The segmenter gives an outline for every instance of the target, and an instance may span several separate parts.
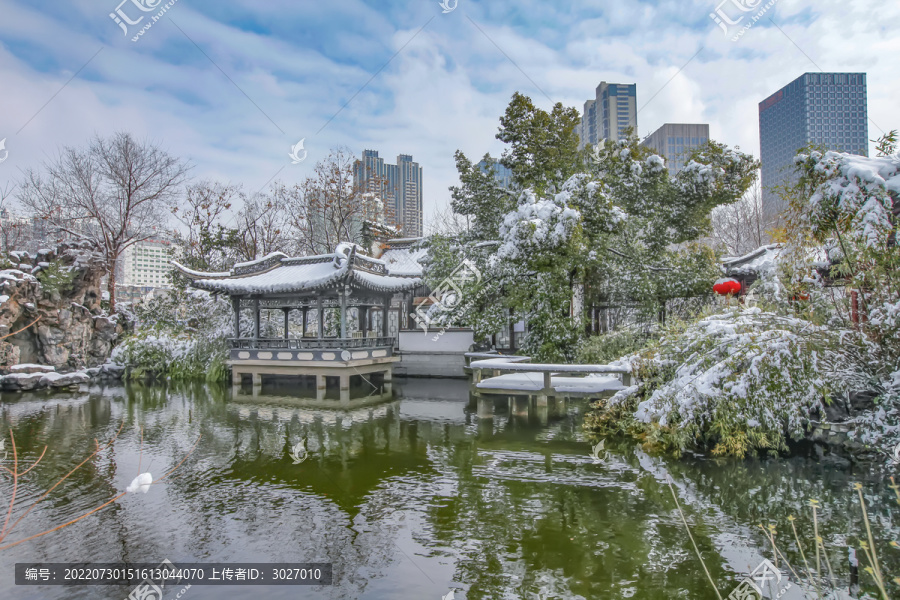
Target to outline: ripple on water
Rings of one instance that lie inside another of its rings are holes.
[[[153,561],[334,561],[338,583],[333,589],[303,590],[309,598],[358,598],[365,600],[440,598],[452,587],[461,589],[456,598],[713,598],[676,512],[665,478],[670,475],[714,576],[723,589],[767,549],[753,529],[762,518],[800,514],[806,498],[815,497],[834,510],[822,510],[822,536],[839,543],[852,524],[846,491],[855,475],[815,467],[807,462],[668,461],[623,444],[595,463],[582,432],[578,407],[539,421],[499,412],[488,422],[478,419],[466,402],[466,389],[426,381],[407,386],[411,390],[435,389],[418,397],[347,412],[230,400],[226,392],[207,387],[121,388],[64,398],[0,398],[0,431],[12,426],[25,454],[32,457],[52,440],[45,462],[22,483],[21,504],[31,501],[71,468],[74,457],[85,457],[96,439],[107,440],[125,423],[117,444],[60,487],[15,532],[23,536],[71,519],[116,495],[142,470],[159,477],[185,457],[202,433],[197,449],[170,478],[66,529],[0,553],[0,572],[10,572],[13,563],[40,560]],[[125,598],[114,589],[45,589],[32,598]],[[883,492],[879,487],[866,496],[880,531],[896,532]],[[238,597],[218,588],[195,587],[186,600]],[[310,458],[295,465],[284,449],[305,438]],[[252,590],[272,600],[297,596],[296,589]],[[0,578],[0,599],[29,597]]]

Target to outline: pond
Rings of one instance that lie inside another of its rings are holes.
[[[220,598],[333,598],[441,600],[455,588],[455,599],[716,598],[672,497],[674,489],[711,576],[724,599],[772,550],[757,524],[776,523],[778,543],[796,569],[803,563],[793,546],[788,517],[793,514],[810,562],[813,533],[808,500],[819,500],[818,523],[836,579],[845,587],[849,577],[848,546],[866,536],[854,482],[861,482],[883,570],[889,579],[900,574],[900,552],[886,543],[898,537],[898,505],[884,475],[828,457],[736,461],[693,455],[678,460],[649,455],[633,442],[607,442],[607,454],[596,461],[581,427],[586,400],[550,401],[545,407],[521,398],[497,399],[492,418],[481,418],[464,380],[398,379],[396,400],[344,410],[310,408],[288,397],[233,395],[231,388],[203,385],[93,387],[82,393],[5,395],[0,398],[0,423],[8,452],[11,427],[23,464],[30,464],[47,445],[46,457],[19,484],[14,519],[100,444],[117,439],[52,491],[6,538],[7,544],[73,520],[123,492],[139,472],[149,471],[155,479],[185,461],[146,493],[132,493],[68,527],[0,551],[0,599],[127,598],[128,586],[14,586],[14,564],[27,562],[258,563],[333,562],[333,586],[192,586],[179,597],[193,600]],[[781,562],[783,582],[794,582],[782,598],[804,598],[796,578]],[[306,460],[291,459],[291,447],[306,439]],[[0,507],[9,504],[9,477],[0,482]],[[167,587],[165,598],[173,598],[182,590]],[[862,573],[864,591],[876,592]],[[10,452],[0,465],[11,466]]]

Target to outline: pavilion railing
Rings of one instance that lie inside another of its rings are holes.
[[[392,337],[371,337],[369,338],[327,338],[321,339],[313,338],[291,339],[265,338],[230,338],[232,349],[294,349],[298,350],[307,349],[346,349],[384,347],[393,347],[396,339]]]

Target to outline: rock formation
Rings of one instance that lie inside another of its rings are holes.
[[[99,365],[106,361],[116,340],[127,324],[122,314],[107,315],[101,307],[101,280],[106,273],[104,258],[83,241],[60,244],[56,250],[39,250],[34,257],[25,252],[11,252],[4,266],[13,268],[0,269],[0,370],[22,363],[36,363],[53,366],[61,372]]]

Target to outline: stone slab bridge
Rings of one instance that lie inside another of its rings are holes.
[[[619,361],[607,365],[575,364],[550,364],[530,363],[530,357],[524,356],[501,355],[493,353],[466,353],[467,370],[471,375],[470,395],[477,400],[477,413],[479,418],[493,419],[494,398],[501,397],[515,401],[515,412],[527,413],[530,405],[540,413],[552,401],[561,401],[563,406],[568,398],[606,398],[633,385],[634,381],[631,366]]]
[[[229,364],[234,385],[241,386],[245,375],[251,378],[254,394],[258,393],[265,377],[287,376],[314,379],[315,400],[322,401],[331,396],[346,404],[351,398],[351,377],[360,376],[369,384],[361,391],[371,398],[372,387],[377,387],[383,396],[392,396],[392,364],[399,359],[394,355],[395,339],[389,336],[389,312],[395,295],[406,293],[423,283],[420,277],[392,273],[384,262],[361,254],[355,244],[341,243],[332,254],[292,258],[278,252],[255,261],[235,265],[230,271],[214,273],[194,271],[175,262],[176,268],[189,278],[192,287],[228,296],[232,304],[234,317]],[[261,335],[261,315],[262,311],[280,311],[283,325],[278,335]],[[297,330],[296,316],[300,321],[298,331],[291,335],[291,322]],[[250,313],[249,329],[241,317]]]

